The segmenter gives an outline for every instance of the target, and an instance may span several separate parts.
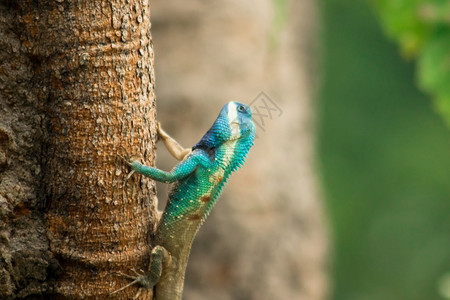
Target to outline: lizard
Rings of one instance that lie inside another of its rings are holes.
[[[192,243],[199,229],[204,222],[218,198],[230,174],[243,164],[250,149],[254,145],[255,126],[252,120],[252,111],[250,106],[233,101],[226,104],[221,110],[217,118],[211,127],[198,143],[191,148],[184,148],[164,131],[158,123],[157,128],[159,139],[163,141],[169,152],[180,162],[169,172],[152,167],[146,166],[135,160],[125,162],[133,169],[129,176],[135,172],[161,182],[172,183],[166,207],[162,214],[154,234],[154,245],[150,255],[150,261],[147,271],[143,274],[134,271],[136,276],[119,273],[133,281],[110,294],[116,293],[135,284],[141,285],[135,297],[136,300],[143,288],[154,289],[154,299],[161,300],[174,300],[181,299],[183,289],[185,273]]]

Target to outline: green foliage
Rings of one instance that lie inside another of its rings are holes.
[[[449,183],[450,173],[450,132],[437,114],[433,113],[425,95],[414,86],[414,65],[399,57],[397,46],[387,40],[367,2],[351,0],[321,0],[322,29],[321,54],[321,79],[320,98],[317,104],[318,142],[317,146],[320,171],[333,239],[333,277],[333,300],[450,300],[450,187]],[[423,30],[421,34],[414,37],[416,44],[435,48],[429,50],[433,59],[446,49],[429,42],[440,35]],[[442,89],[447,89],[441,81],[445,70],[441,73],[426,79]],[[417,28],[417,24],[402,21],[404,27]],[[426,57],[426,64],[434,65],[434,61]],[[407,14],[404,8],[399,8],[397,12]],[[437,45],[447,43],[439,39]]]
[[[398,42],[401,48],[401,52],[405,57],[417,59],[418,66],[417,75],[420,87],[432,95],[434,99],[436,107],[450,126],[450,1],[446,0],[372,0],[377,11],[382,24],[389,36]]]

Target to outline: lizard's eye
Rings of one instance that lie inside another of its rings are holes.
[[[246,110],[244,106],[243,105],[239,105],[237,108],[238,111],[241,112],[246,112]]]

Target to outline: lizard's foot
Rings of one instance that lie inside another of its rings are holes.
[[[151,253],[150,260],[149,270],[146,274],[143,270],[141,274],[133,269],[130,270],[134,272],[135,276],[130,275],[119,272],[115,273],[119,275],[128,279],[133,280],[129,284],[117,290],[110,293],[110,295],[117,293],[131,286],[136,284],[141,285],[137,293],[133,299],[137,299],[141,293],[143,289],[152,289],[156,285],[160,278],[162,272],[163,262],[164,259],[164,265],[167,269],[170,262],[171,264],[172,259],[168,251],[163,247],[158,245],[153,248]]]
[[[125,153],[121,155],[121,154],[116,153],[117,158],[118,157],[129,165],[132,160],[132,158],[131,160],[132,155],[130,155],[127,148],[126,148],[122,145],[120,145],[121,152],[120,150],[119,152]]]
[[[152,286],[146,274],[142,273],[142,274],[133,269],[131,269],[135,274],[135,276],[130,275],[120,272],[116,272],[116,274],[131,280],[133,281],[123,287],[108,294],[112,295],[121,291],[127,288],[136,284],[140,286],[137,293],[136,294],[133,298],[134,299],[138,299],[138,298],[142,292],[143,289],[148,289],[152,287]]]
[[[157,136],[157,140],[161,140],[163,141],[170,138],[170,136],[163,130],[161,125],[160,122],[157,122],[157,131],[158,135]]]
[[[126,156],[123,156],[119,154],[116,154],[117,156],[118,157],[125,162],[128,166],[133,167],[132,164],[135,160],[132,160],[127,153]],[[132,169],[125,179],[126,182],[135,172],[135,169]],[[121,147],[124,149],[126,148]]]

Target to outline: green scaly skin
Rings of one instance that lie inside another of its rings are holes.
[[[154,298],[158,300],[174,300],[181,299],[183,288],[185,272],[193,240],[200,227],[208,215],[220,194],[230,174],[243,164],[246,156],[253,143],[255,134],[255,127],[251,119],[252,113],[249,106],[235,102],[229,102],[222,109],[217,119],[209,130],[200,141],[191,149],[184,149],[174,140],[158,127],[159,135],[172,155],[181,161],[171,172],[167,172],[143,165],[137,161],[129,163],[133,170],[155,180],[172,184],[167,205],[156,230],[154,237],[155,246],[152,250],[149,268],[146,274],[135,277],[121,274],[135,281],[123,288],[114,292],[115,293],[133,284],[139,284],[144,288],[154,288]]]

